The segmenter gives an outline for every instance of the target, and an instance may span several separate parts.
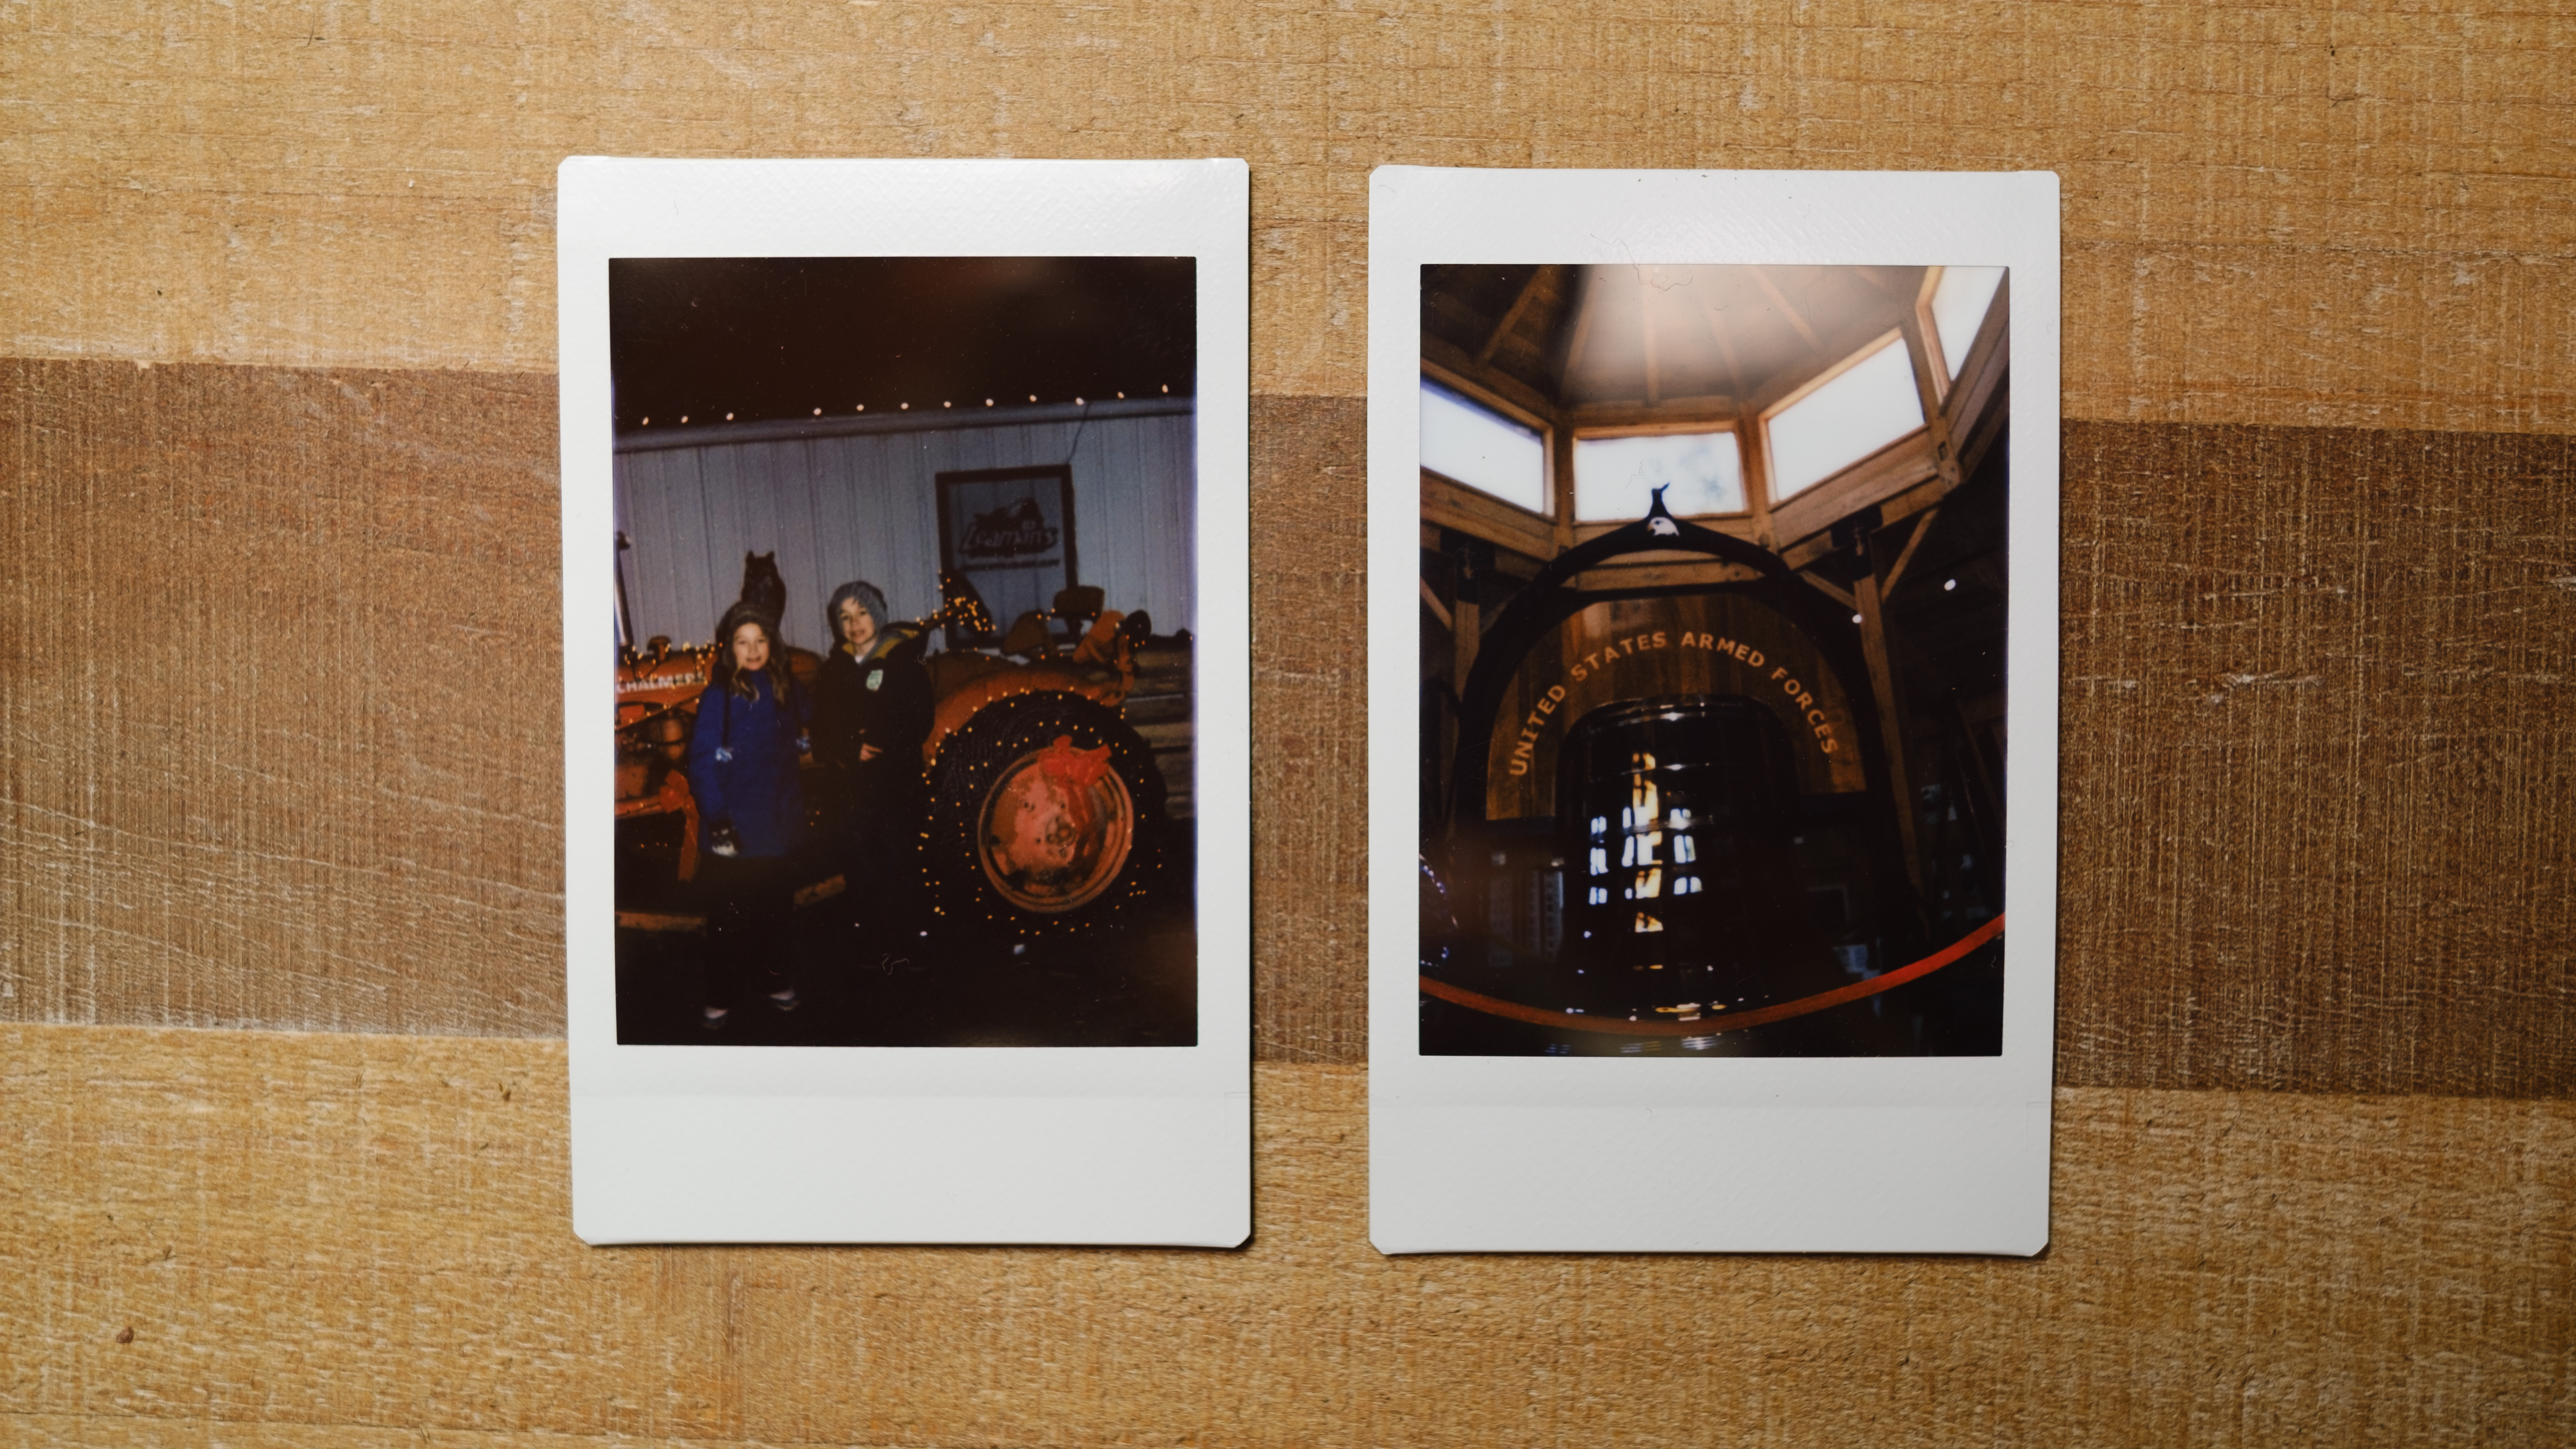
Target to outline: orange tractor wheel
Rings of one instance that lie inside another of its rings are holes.
[[[968,938],[1030,939],[1092,934],[1120,926],[1165,887],[1166,791],[1147,744],[1114,711],[1075,694],[1037,691],[990,704],[943,740],[931,773],[933,803],[925,843],[925,878],[942,932]]]

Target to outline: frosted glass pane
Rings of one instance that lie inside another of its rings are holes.
[[[2007,269],[1999,267],[1945,267],[1935,287],[1931,308],[1943,356],[1951,378],[1956,379]]]
[[[1768,427],[1775,502],[1792,496],[1925,426],[1911,361],[1901,338],[1892,338],[1877,350],[1769,421]]]
[[[1516,506],[1540,514],[1548,513],[1544,449],[1540,435],[1427,381],[1422,384],[1420,408],[1420,466]]]
[[[1653,487],[1669,484],[1664,504],[1676,516],[1743,512],[1747,507],[1737,438],[1730,430],[1709,432],[1577,439],[1574,445],[1575,503],[1578,521],[1640,518],[1648,512]]]

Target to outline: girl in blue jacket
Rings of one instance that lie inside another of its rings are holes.
[[[708,686],[699,698],[687,756],[687,777],[698,810],[706,885],[713,898],[710,947],[702,980],[702,1019],[710,1031],[724,1026],[743,984],[757,981],[777,1010],[795,1010],[799,996],[784,970],[793,887],[788,861],[803,839],[806,817],[799,770],[811,714],[807,696],[789,672],[774,620],[747,604],[736,603],[718,625],[719,651]]]

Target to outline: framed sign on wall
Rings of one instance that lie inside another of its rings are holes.
[[[1029,611],[1050,609],[1059,592],[1078,584],[1072,475],[1070,464],[944,472],[936,476],[942,568],[962,574],[985,602],[995,628],[1003,629]]]

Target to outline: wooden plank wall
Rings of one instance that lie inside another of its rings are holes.
[[[841,581],[866,578],[882,589],[896,618],[926,617],[941,607],[938,475],[943,472],[1065,464],[1073,470],[1076,579],[1104,590],[1111,608],[1148,611],[1159,634],[1197,627],[1188,525],[1195,507],[1194,418],[1186,409],[1039,422],[998,420],[949,428],[817,431],[813,436],[627,449],[616,454],[617,528],[635,543],[622,557],[624,586],[636,639],[708,640],[721,613],[738,597],[744,552],[773,552],[791,602],[779,632],[791,646],[828,649],[822,605]],[[1022,608],[1051,607],[1057,582],[1021,584],[1036,601],[1016,604],[988,579],[988,604],[998,620],[1016,620]]]
[[[701,1442],[955,1444],[2566,1442],[2576,1436],[2576,419],[2576,110],[2564,102],[2576,14],[2435,4],[1266,4],[1105,8],[1040,4],[26,4],[0,32],[0,893],[0,1441],[34,1444]],[[1364,1242],[1361,582],[1366,176],[1384,164],[2052,168],[2066,179],[2064,915],[2055,1245],[2042,1259],[1381,1257]],[[583,1249],[565,1231],[551,175],[568,154],[1245,156],[1254,170],[1258,1237],[1242,1252]]]

